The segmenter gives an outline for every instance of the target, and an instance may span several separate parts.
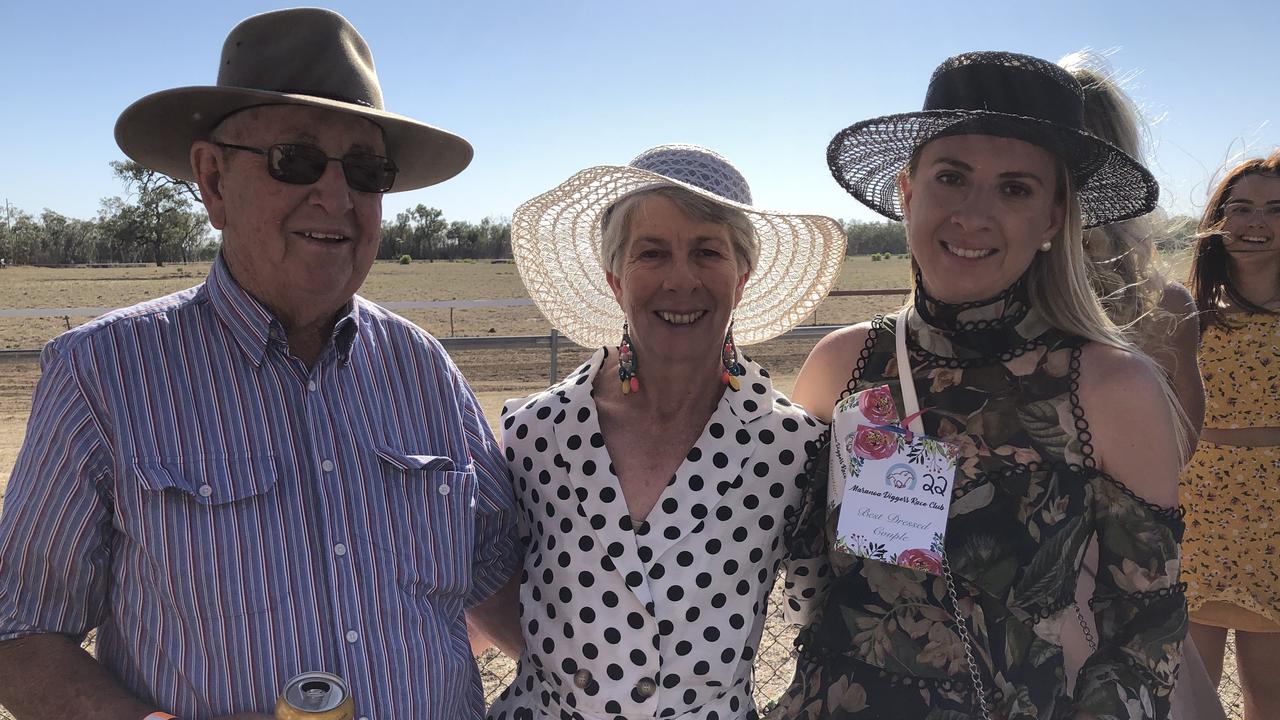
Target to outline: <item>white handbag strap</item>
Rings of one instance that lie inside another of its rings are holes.
[[[895,332],[896,351],[895,353],[901,390],[906,416],[909,420],[908,429],[915,433],[923,433],[923,425],[919,410],[919,405],[906,346],[907,320],[908,309],[904,309],[897,317]]]

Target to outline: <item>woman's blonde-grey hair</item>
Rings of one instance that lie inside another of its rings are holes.
[[[601,258],[605,270],[615,275],[619,275],[633,216],[642,200],[652,196],[660,196],[670,200],[686,215],[695,221],[722,224],[728,228],[730,242],[736,261],[749,271],[755,268],[759,255],[759,247],[754,227],[745,212],[719,203],[683,188],[675,186],[659,186],[634,193],[618,201],[604,212],[602,224]]]

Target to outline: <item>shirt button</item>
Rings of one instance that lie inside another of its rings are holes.
[[[307,387],[310,392],[315,392],[317,388],[315,381],[309,381]]]
[[[574,674],[573,679],[574,684],[577,688],[582,689],[586,688],[592,678],[590,671],[585,669],[580,669]]]
[[[646,698],[650,697],[655,694],[657,688],[656,684],[652,679],[644,678],[637,683],[636,688],[638,694],[643,697]]]
[[[438,493],[442,495],[447,495],[451,492],[451,488],[447,483],[443,483],[438,486]]]
[[[213,489],[209,484],[204,484],[199,487],[198,491],[201,496],[206,498],[210,497],[213,493]]]
[[[344,543],[339,543],[334,546],[334,553],[339,556],[345,556],[347,552],[347,548]]]
[[[348,643],[354,643],[358,640],[359,636],[357,632],[353,630],[349,630],[345,635],[345,638]]]
[[[328,459],[324,459],[321,464],[321,467],[324,472],[330,472],[334,469],[334,465],[332,461]]]

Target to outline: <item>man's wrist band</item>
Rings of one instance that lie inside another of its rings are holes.
[[[177,716],[164,712],[157,711],[149,714],[141,720],[181,720]]]

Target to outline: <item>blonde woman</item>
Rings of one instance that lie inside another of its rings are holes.
[[[800,636],[797,678],[774,712],[776,717],[842,720],[919,717],[986,718],[1166,717],[1187,619],[1178,573],[1181,520],[1176,504],[1181,437],[1171,391],[1155,363],[1132,348],[1106,316],[1088,283],[1080,229],[1143,215],[1155,206],[1157,183],[1135,159],[1083,131],[1081,88],[1063,69],[1039,58],[1000,52],[973,52],[947,59],[932,76],[923,111],[870,119],[843,130],[832,142],[827,157],[836,179],[859,200],[889,217],[905,219],[916,276],[914,301],[899,315],[841,329],[818,343],[797,380],[794,398],[819,417],[831,418],[838,398],[888,386],[895,404],[904,401],[901,365],[908,367],[925,432],[959,447],[943,553],[936,573],[854,557],[831,546],[831,526],[846,508],[829,499],[827,532],[813,542],[827,548],[833,569],[825,607]],[[1084,548],[1095,538],[1100,549],[1098,584],[1093,598],[1098,648],[1085,663],[1073,695],[1067,692],[1060,635],[1076,618],[1072,606]]]
[[[1164,276],[1154,242],[1159,224],[1145,216],[1084,231],[1084,246],[1090,265],[1092,285],[1109,317],[1139,347],[1153,358],[1169,379],[1190,425],[1185,456],[1190,457],[1203,422],[1205,402],[1204,387],[1196,357],[1199,329],[1195,303],[1188,289]],[[1121,81],[1100,56],[1082,50],[1058,62],[1080,83],[1084,94],[1084,124],[1088,130],[1136,158],[1143,157],[1143,125],[1134,101],[1121,89]],[[1224,711],[1191,637],[1183,645],[1183,663],[1173,704],[1175,720],[1225,718]],[[1079,612],[1079,625],[1066,628],[1063,637],[1068,685],[1072,686],[1076,672],[1094,648],[1090,647],[1095,629],[1086,614]],[[1077,609],[1086,607],[1093,592],[1097,563],[1097,546],[1089,546],[1077,591]]]

